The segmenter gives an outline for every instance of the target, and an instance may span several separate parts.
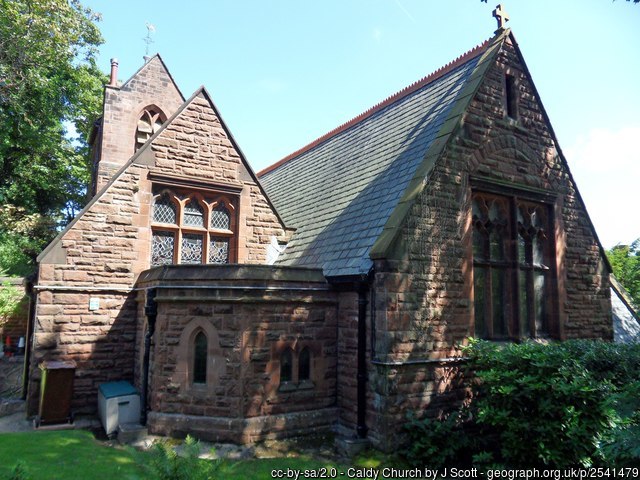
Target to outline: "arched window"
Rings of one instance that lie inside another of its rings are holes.
[[[219,203],[216,207],[212,209],[210,227],[213,229],[226,230],[230,230],[230,214],[227,208],[223,203]]]
[[[137,151],[141,146],[145,144],[148,139],[161,127],[166,120],[166,116],[156,107],[149,107],[143,111],[138,121],[135,137],[135,150]]]
[[[191,199],[185,204],[184,210],[183,225],[185,226],[204,227],[204,210],[203,208],[196,199]]]
[[[176,263],[185,264],[227,264],[235,259],[236,202],[226,195],[199,193],[155,189],[156,193],[151,215],[152,239],[151,266],[167,265]]]
[[[207,356],[208,344],[206,335],[200,330],[196,335],[194,339],[193,349],[194,353],[193,360],[193,383],[198,384],[205,384],[207,376]]]
[[[310,353],[309,348],[305,347],[301,351],[298,358],[298,380],[299,382],[311,379],[310,378]]]
[[[544,337],[554,334],[556,330],[552,285],[556,282],[552,259],[553,249],[553,226],[551,216],[551,205],[538,201],[530,201],[514,196],[480,192],[474,192],[472,197],[474,313],[475,333],[478,337],[497,340]]]
[[[157,223],[173,224],[177,223],[176,205],[174,203],[169,197],[169,195],[165,193],[159,198],[158,198],[154,204],[153,213],[153,221]]]
[[[286,348],[282,353],[280,359],[280,382],[288,382],[292,381],[292,376],[293,370],[292,366],[293,362],[293,353],[291,348]]]

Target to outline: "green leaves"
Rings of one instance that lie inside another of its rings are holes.
[[[629,293],[636,308],[640,308],[640,237],[629,245],[617,245],[607,252],[607,256],[611,264],[613,271],[615,277]]]
[[[0,0],[0,204],[24,209],[29,214],[39,214],[49,219],[52,226],[66,223],[70,219],[62,213],[68,208],[74,214],[84,202],[84,192],[89,172],[89,151],[86,141],[93,122],[99,115],[105,76],[96,67],[95,56],[102,39],[95,22],[99,18],[75,0]],[[46,232],[37,231],[39,241],[46,244],[55,234],[55,227]],[[14,239],[7,240],[6,231],[0,230],[0,249],[15,243]],[[73,125],[78,137],[70,138],[66,131]],[[24,254],[33,261],[32,252]],[[37,232],[29,232],[29,237],[34,238]],[[4,266],[14,273],[14,266]]]
[[[489,468],[555,468],[601,466],[631,466],[640,463],[640,344],[615,344],[598,341],[570,341],[545,345],[532,342],[504,345],[474,340],[464,353],[470,358],[468,368],[476,374],[472,383],[472,402],[453,413],[445,421],[423,420],[422,428],[415,419],[408,426],[411,443],[410,460],[416,464],[429,464],[438,449],[444,449],[448,463]],[[464,439],[458,451],[451,446],[458,437]]]

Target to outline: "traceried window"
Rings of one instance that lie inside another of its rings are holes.
[[[193,349],[193,383],[198,384],[202,384],[206,383],[207,375],[207,359],[208,345],[207,338],[204,332],[199,331],[194,338]]]
[[[166,116],[161,111],[155,107],[149,107],[143,111],[138,121],[135,136],[135,150],[137,151],[141,146],[145,144],[148,139],[163,125],[166,120]]]
[[[551,319],[553,315],[551,288],[551,280],[554,273],[551,260],[552,250],[552,234],[548,205],[512,197],[475,192],[472,201],[473,237],[473,270],[475,325],[475,334],[481,338],[501,339],[548,336],[551,332]]]
[[[166,189],[156,193],[152,210],[152,241],[151,266],[174,264],[201,264],[205,263],[218,264],[230,263],[235,258],[235,202],[226,195],[189,194]]]

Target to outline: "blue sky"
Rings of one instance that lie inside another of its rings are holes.
[[[257,172],[457,57],[492,36],[497,24],[490,14],[498,1],[462,0],[282,0],[278,1],[240,0],[172,0],[86,0],[82,2],[104,16],[100,26],[106,41],[101,48],[100,67],[107,72],[111,56],[120,59],[120,80],[124,80],[142,66],[148,22],[155,26],[149,53],[160,53],[186,98],[201,85],[206,86],[253,169]],[[512,20],[507,24],[512,28],[604,247],[640,238],[640,85],[640,6],[621,0],[512,0],[504,4]]]

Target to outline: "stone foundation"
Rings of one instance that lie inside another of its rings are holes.
[[[150,412],[148,419],[149,433],[180,438],[191,435],[203,441],[220,442],[230,442],[242,444],[249,444],[268,439],[277,439],[307,435],[312,435],[332,432],[337,421],[338,413],[337,408],[333,407],[312,411],[260,416],[246,419],[238,418],[203,416]]]

